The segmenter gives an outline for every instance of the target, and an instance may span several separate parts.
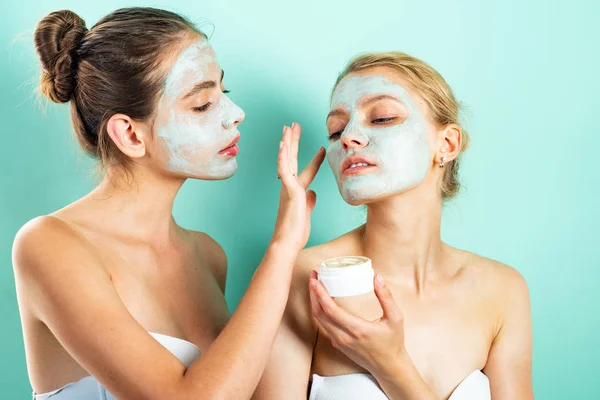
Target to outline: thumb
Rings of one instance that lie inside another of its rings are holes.
[[[307,190],[306,195],[307,215],[309,217],[311,216],[310,215],[314,209],[316,204],[317,195],[316,194],[313,190]]]
[[[308,188],[314,179],[319,169],[325,158],[326,154],[324,147],[321,147],[315,155],[312,160],[303,171],[299,174],[299,179],[304,188]]]
[[[403,320],[403,315],[387,285],[385,285],[383,278],[380,274],[376,274],[374,278],[374,284],[375,294],[382,308],[383,312],[383,318],[381,319],[387,320],[395,324],[400,324]]]

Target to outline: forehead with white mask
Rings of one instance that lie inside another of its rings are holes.
[[[341,194],[344,200],[352,204],[358,204],[413,187],[423,181],[431,164],[431,153],[428,135],[428,123],[405,87],[382,75],[353,75],[343,79],[333,93],[330,112],[327,123],[330,139],[327,155],[329,164],[335,176]]]
[[[161,157],[166,165],[166,169],[172,172],[201,179],[224,179],[233,175],[237,168],[236,156],[239,151],[237,144],[239,137],[237,126],[244,117],[244,112],[221,91],[221,84],[223,73],[217,61],[216,54],[206,39],[202,39],[188,46],[180,53],[167,77],[164,92],[159,102],[156,121],[156,135],[162,151]]]

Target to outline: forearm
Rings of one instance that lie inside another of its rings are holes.
[[[306,400],[312,359],[312,348],[309,342],[298,336],[299,332],[295,331],[286,324],[284,315],[284,321],[280,327],[275,339],[271,355],[260,381],[252,398],[254,400],[284,399],[289,400]]]
[[[226,327],[204,355],[188,369],[185,380],[194,386],[202,381],[203,393],[208,398],[234,398],[238,399],[250,398],[260,378],[266,363],[287,302],[293,266],[296,256],[296,250],[282,243],[271,243],[262,262],[257,269],[247,291],[234,314]]]
[[[379,371],[373,371],[373,375],[389,399],[394,400],[439,400],[434,393],[420,375],[414,364],[407,353],[396,358],[394,363],[385,366]]]

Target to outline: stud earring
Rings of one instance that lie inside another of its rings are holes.
[[[445,155],[443,158],[442,156],[441,163],[439,165],[440,168],[444,168],[446,159]]]

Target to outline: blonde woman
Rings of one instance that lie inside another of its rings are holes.
[[[351,61],[339,77],[333,91],[327,125],[329,135],[328,160],[344,200],[353,205],[367,205],[366,224],[327,243],[302,251],[298,259],[286,312],[274,348],[271,360],[255,397],[261,399],[305,399],[318,400],[341,399],[400,399],[404,400],[453,399],[532,400],[531,356],[532,352],[531,321],[528,290],[523,277],[514,269],[501,263],[449,246],[440,239],[440,228],[443,202],[456,194],[459,188],[458,171],[460,153],[466,149],[469,138],[459,121],[459,105],[443,77],[425,62],[403,53],[394,52],[363,55]],[[370,258],[375,271],[374,294],[358,297],[354,300],[331,298],[315,272],[322,260],[339,256],[364,256]]]

